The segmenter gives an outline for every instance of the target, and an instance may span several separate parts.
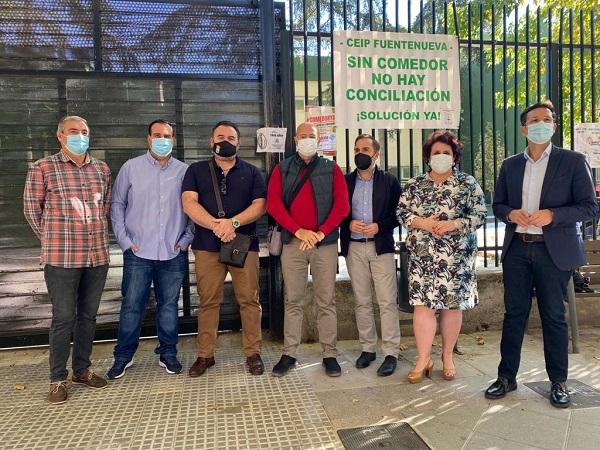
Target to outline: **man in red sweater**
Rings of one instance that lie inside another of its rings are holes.
[[[338,253],[339,224],[348,214],[350,209],[347,187],[343,174],[336,162],[317,156],[318,132],[314,124],[304,123],[297,127],[295,138],[297,153],[283,160],[274,170],[268,185],[267,202],[267,211],[282,227],[283,250],[281,256],[281,262],[285,291],[284,345],[282,357],[273,369],[273,376],[283,377],[295,363],[297,350],[301,340],[304,301],[307,283],[307,269],[310,264],[313,280],[313,291],[317,309],[317,325],[323,356],[323,363],[327,375],[336,377],[341,375],[341,369],[336,359],[337,323],[334,293]]]

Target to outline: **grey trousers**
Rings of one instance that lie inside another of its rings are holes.
[[[65,268],[46,265],[44,269],[44,275],[49,295],[52,305],[52,319],[49,336],[49,354],[50,376],[51,382],[67,380],[68,372],[66,366],[71,350],[71,336],[73,340],[73,348],[72,367],[74,373],[79,374],[92,365],[90,359],[96,324],[96,317],[108,270],[108,264],[103,266],[83,268]]]
[[[373,309],[372,286],[373,282],[380,313],[382,348],[385,356],[398,356],[400,339],[399,315],[397,301],[397,289],[396,266],[393,253],[377,255],[374,242],[350,242],[347,259],[347,265],[355,297],[355,311],[360,343],[363,351],[375,353],[377,344],[377,333]]]
[[[296,358],[298,347],[301,341],[304,306],[308,277],[308,268],[310,264],[313,280],[314,301],[316,305],[316,314],[317,326],[323,357],[337,357],[337,321],[335,301],[335,284],[337,265],[338,249],[336,244],[325,245],[311,250],[302,251],[299,249],[300,241],[294,237],[290,243],[283,246],[281,261],[285,292],[284,343],[283,354]]]

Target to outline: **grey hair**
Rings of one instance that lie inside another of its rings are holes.
[[[64,132],[64,124],[66,121],[73,120],[79,121],[84,123],[88,129],[88,133],[89,131],[89,126],[86,120],[83,118],[79,116],[72,115],[70,116],[66,116],[61,119],[58,124],[57,130],[58,134]]]

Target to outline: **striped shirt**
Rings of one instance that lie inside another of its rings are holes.
[[[33,231],[41,242],[41,264],[67,268],[94,267],[109,263],[108,216],[110,193],[110,171],[106,163],[87,155],[83,165],[79,168],[63,151],[31,163],[27,176],[24,193],[24,214]]]

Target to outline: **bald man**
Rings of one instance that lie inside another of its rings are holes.
[[[281,261],[285,290],[284,342],[283,355],[272,371],[272,376],[283,377],[296,363],[297,350],[301,340],[303,309],[309,264],[312,272],[314,300],[317,306],[317,325],[323,356],[323,364],[327,375],[334,377],[341,376],[341,369],[337,361],[337,320],[334,294],[338,252],[339,225],[348,214],[350,209],[347,187],[342,171],[334,161],[321,157],[317,154],[318,144],[318,132],[314,124],[304,123],[297,127],[295,139],[297,153],[283,160],[274,170],[268,186],[267,199],[267,211],[282,228],[283,247]]]

